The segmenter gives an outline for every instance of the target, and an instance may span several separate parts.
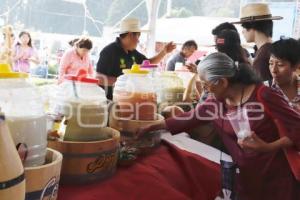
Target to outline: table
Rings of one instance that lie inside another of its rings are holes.
[[[58,200],[95,200],[104,199],[119,200],[136,199],[140,200],[167,199],[177,200],[185,199],[210,200],[214,199],[220,189],[220,174],[219,165],[215,162],[201,156],[196,153],[192,153],[177,146],[169,138],[162,142],[162,144],[150,154],[137,160],[135,164],[129,167],[119,167],[115,175],[107,180],[86,185],[76,185],[60,186]],[[185,140],[183,137],[179,140]]]

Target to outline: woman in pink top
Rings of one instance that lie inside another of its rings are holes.
[[[14,60],[13,70],[18,72],[22,72],[29,73],[30,71],[30,62],[37,64],[39,64],[39,59],[37,54],[35,50],[32,45],[32,40],[29,32],[23,31],[19,34],[19,41],[16,45],[13,54],[13,62]]]
[[[92,76],[94,75],[94,70],[91,61],[89,57],[89,52],[92,48],[92,42],[90,39],[86,38],[80,38],[75,42],[73,48],[65,52],[61,59],[60,63],[59,76],[59,83],[60,83],[64,80],[64,76],[67,75],[75,75],[79,69],[83,69],[82,68],[87,70],[89,75]]]

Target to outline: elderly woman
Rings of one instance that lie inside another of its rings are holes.
[[[285,98],[289,101],[291,106],[300,111],[300,77],[296,73],[297,69],[299,69],[300,65],[300,45],[297,40],[290,38],[288,39],[282,39],[273,43],[271,47],[271,55],[269,63],[269,67],[273,80],[271,84],[271,87],[276,89],[282,92]],[[270,85],[267,81],[265,85]]]
[[[300,199],[300,185],[297,181],[292,172],[284,152],[284,148],[293,146],[300,151],[300,114],[290,107],[288,103],[282,95],[275,90],[265,86],[260,83],[255,74],[247,64],[242,64],[236,65],[233,60],[223,53],[215,53],[208,56],[197,66],[204,89],[209,91],[213,96],[207,99],[204,103],[200,104],[192,111],[180,115],[175,118],[170,118],[158,124],[141,128],[138,134],[145,134],[149,131],[161,129],[167,129],[173,134],[188,130],[208,121],[212,121],[217,129],[229,153],[239,169],[239,174],[236,175],[236,184],[235,189],[239,199],[246,200],[264,200],[268,199],[277,200],[291,200]],[[226,115],[239,109],[248,109],[248,114],[251,130],[251,134],[243,140],[239,141]],[[260,103],[262,99],[276,118],[281,121],[284,126],[288,131],[284,137],[279,137],[279,132],[272,117],[264,112]]]

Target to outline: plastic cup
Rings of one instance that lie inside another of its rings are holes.
[[[248,117],[248,112],[246,108],[240,108],[235,111],[228,113],[227,114],[227,118],[228,118],[233,129],[236,135],[237,135],[238,141],[242,141],[243,140],[251,135],[251,130]]]

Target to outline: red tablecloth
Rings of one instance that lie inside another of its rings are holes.
[[[102,182],[78,186],[60,186],[58,200],[98,200],[103,199],[116,200],[120,199],[124,200],[131,199],[143,200],[164,199],[170,199],[174,200],[179,199],[213,200],[220,189],[220,170],[217,164],[210,161],[195,154],[182,150],[171,144],[164,142],[161,146],[155,150],[152,154],[140,159],[133,165],[129,167],[119,168],[114,176],[107,180]]]

